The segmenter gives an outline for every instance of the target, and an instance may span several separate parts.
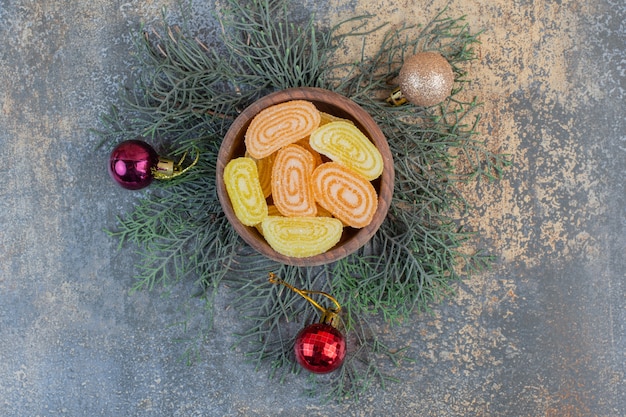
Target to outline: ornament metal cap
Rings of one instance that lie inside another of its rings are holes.
[[[200,154],[197,153],[196,157],[188,167],[182,169],[182,164],[187,156],[188,152],[185,152],[178,163],[171,159],[159,156],[156,166],[152,168],[152,174],[155,179],[166,180],[174,178],[185,173],[191,168],[196,165],[199,159]]]
[[[408,101],[404,95],[402,93],[401,87],[396,87],[392,92],[387,99],[387,102],[393,106],[399,106],[406,103]]]

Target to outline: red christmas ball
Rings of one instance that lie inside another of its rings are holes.
[[[126,189],[135,190],[143,188],[149,185],[153,179],[152,169],[157,166],[159,157],[155,150],[147,143],[139,140],[129,140],[121,143],[113,150],[110,156],[108,167],[109,174],[119,185]]]
[[[344,336],[337,329],[330,325],[325,323],[317,323],[308,326],[301,330],[296,338],[295,345],[295,354],[297,362],[304,368],[311,372],[320,374],[331,372],[339,368],[342,364],[344,360],[346,352],[346,344]]]

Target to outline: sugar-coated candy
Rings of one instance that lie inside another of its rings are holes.
[[[317,167],[313,173],[313,193],[318,204],[326,209],[345,224],[355,228],[361,228],[370,224],[378,206],[377,194],[372,184],[362,176],[343,165],[335,162],[327,162]]]
[[[253,158],[256,163],[259,177],[259,181],[261,185],[265,198],[268,198],[271,194],[271,179],[273,163],[276,155],[276,152],[266,157],[258,160]],[[251,157],[247,151],[245,156]]]
[[[357,172],[370,181],[376,179],[382,174],[383,168],[383,161],[382,156],[374,144],[353,124],[342,121],[336,121],[321,126],[312,133],[310,137],[310,141],[311,147],[332,160],[350,168]]]
[[[281,148],[308,136],[315,129],[320,125],[320,114],[314,104],[305,100],[293,100],[271,106],[258,113],[251,122],[245,134],[245,144],[247,150],[253,158],[258,159],[265,158]]]
[[[304,217],[315,216],[317,212],[317,206],[316,206],[310,182],[312,173],[315,168],[315,161],[313,156],[305,149],[295,144],[291,144],[279,150],[274,161],[272,172],[272,195],[273,203],[284,216],[291,217],[300,216]]]
[[[268,206],[268,216],[282,216],[282,215],[278,210],[275,205],[271,204],[269,205]],[[255,225],[255,227],[259,232],[263,236],[262,223],[259,223]]]
[[[317,216],[320,217],[333,217],[332,212],[331,214],[328,210],[316,203],[317,207]]]
[[[325,112],[320,111],[320,115],[321,117],[320,122],[320,126],[333,122],[338,121],[342,121],[347,122],[353,124],[352,120],[342,118]]]
[[[316,166],[320,165],[323,161],[321,155],[315,150],[310,146],[309,137],[297,141],[295,145],[298,145],[310,152],[313,157],[315,161],[315,166]]]
[[[343,225],[340,220],[329,217],[289,217],[268,216],[261,224],[264,236],[269,245],[277,252],[290,257],[301,258],[313,256],[326,252],[338,243],[342,235]]]
[[[244,225],[253,226],[259,223],[268,216],[268,210],[267,205],[259,180],[257,166],[253,159],[245,157],[240,157],[232,160],[225,166],[223,178],[225,186],[233,208],[235,215]]]

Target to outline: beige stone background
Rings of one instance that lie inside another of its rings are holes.
[[[483,101],[481,131],[490,149],[510,154],[512,164],[499,182],[468,185],[464,191],[477,208],[461,220],[479,234],[477,244],[498,258],[493,270],[458,285],[458,294],[398,327],[379,329],[389,342],[408,347],[407,354],[416,360],[390,372],[402,381],[374,387],[359,401],[325,405],[302,394],[303,379],[282,385],[244,363],[241,351],[229,349],[237,319],[231,309],[217,312],[223,326],[210,333],[199,349],[200,360],[192,367],[179,360],[187,350],[186,335],[176,323],[199,322],[196,305],[183,292],[128,294],[135,258],[131,251],[117,252],[116,243],[102,232],[134,203],[134,197],[110,182],[104,169],[105,152],[95,149],[96,140],[89,132],[131,74],[133,30],[158,20],[163,6],[176,9],[172,1],[0,0],[0,209],[0,416],[295,416],[626,416],[625,362],[626,187],[626,135],[624,93],[626,86],[626,6],[621,0],[409,1],[292,1],[291,8],[314,13],[321,24],[330,25],[350,16],[374,13],[376,22],[425,24],[447,5],[449,17],[465,15],[471,30],[481,33],[477,60],[470,64],[467,94]],[[214,2],[195,0],[193,25],[207,37],[214,36]],[[357,52],[346,50],[346,60]]]

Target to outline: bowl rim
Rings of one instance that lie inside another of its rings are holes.
[[[393,159],[386,138],[378,125],[367,111],[350,99],[333,91],[316,87],[299,87],[280,90],[261,97],[244,109],[232,123],[221,143],[216,164],[216,186],[219,202],[229,222],[240,237],[254,249],[268,258],[280,263],[296,266],[317,266],[335,262],[357,251],[373,237],[386,217],[392,199],[395,173]],[[254,116],[267,107],[292,100],[305,100],[323,103],[328,106],[336,107],[346,114],[375,145],[383,157],[384,171],[376,181],[381,181],[378,191],[378,207],[370,224],[356,231],[349,239],[321,254],[309,257],[298,258],[286,256],[277,252],[268,244],[255,227],[243,225],[236,217],[226,190],[223,180],[224,169],[226,165],[243,145],[243,141],[234,147],[238,135],[247,128]]]

